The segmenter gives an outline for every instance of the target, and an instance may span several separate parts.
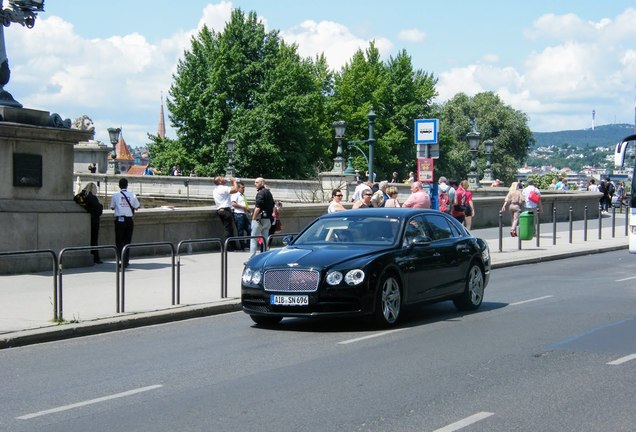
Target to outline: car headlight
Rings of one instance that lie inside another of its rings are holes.
[[[246,268],[243,272],[242,279],[243,283],[246,284],[250,284],[257,285],[261,282],[262,276],[262,272],[259,270],[254,270],[250,268]]]
[[[331,271],[327,274],[326,278],[326,282],[330,285],[336,285],[340,284],[343,279],[343,276],[341,272],[337,271]]]
[[[363,282],[365,275],[364,271],[360,269],[355,269],[348,272],[347,272],[344,278],[345,282],[349,285],[357,285]]]
[[[484,262],[488,262],[490,258],[489,255],[489,249],[487,246],[482,252],[482,258]]]

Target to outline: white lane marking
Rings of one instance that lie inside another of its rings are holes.
[[[26,420],[41,416],[64,411],[97,403],[119,398],[125,397],[163,387],[163,385],[153,385],[131,390],[124,392],[102,397],[59,407],[24,415],[16,418],[20,420]]]
[[[459,430],[465,427],[477,422],[494,415],[494,413],[488,412],[480,412],[459,421],[451,424],[439,429],[438,429],[433,432],[451,432]]]
[[[408,330],[408,328],[400,328],[398,329],[390,330],[361,337],[338,342],[338,344],[348,344],[358,342],[364,340],[382,336],[393,333],[405,330]]]
[[[636,354],[630,354],[632,355],[628,355],[615,360],[607,363],[607,365],[619,365],[626,362],[636,359]]]
[[[615,280],[615,282],[621,282],[629,280],[636,279],[636,276],[631,276],[633,277],[629,277],[621,279]]]
[[[511,303],[510,302],[509,306],[525,304],[526,303],[538,301],[553,297],[552,295],[549,295],[545,296],[532,299],[522,301]]]

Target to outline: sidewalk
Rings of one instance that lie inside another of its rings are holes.
[[[230,252],[228,256],[228,283],[227,298],[221,297],[221,261],[219,253],[211,253],[187,255],[181,258],[180,305],[172,306],[171,257],[156,257],[132,260],[125,272],[124,312],[117,313],[115,264],[110,262],[88,268],[65,269],[63,275],[63,324],[53,323],[53,282],[52,273],[0,276],[0,349],[9,347],[118,330],[240,310],[240,276],[249,254],[245,252]],[[569,223],[563,222],[557,224],[555,245],[552,223],[541,224],[540,245],[536,246],[536,239],[522,242],[522,250],[518,249],[518,238],[510,237],[508,225],[503,228],[502,246],[499,252],[499,228],[475,229],[473,234],[489,242],[493,269],[616,250],[627,249],[628,242],[625,232],[625,214],[616,213],[614,233],[612,238],[612,213],[604,216],[600,240],[597,219],[588,221],[587,241],[584,241],[583,221],[573,222],[572,240],[570,244]]]

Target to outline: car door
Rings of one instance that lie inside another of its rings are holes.
[[[413,241],[417,238],[431,237],[423,215],[418,215],[413,217],[407,222],[402,241],[402,250],[396,261],[400,267],[404,280],[406,302],[414,302],[422,300],[431,296],[430,293],[437,291],[439,284],[439,279],[436,274],[437,270],[440,266],[440,254],[431,241],[423,244],[414,244]]]
[[[471,249],[468,237],[462,235],[443,214],[430,214],[425,217],[428,232],[430,232],[432,240],[432,245],[439,256],[436,269],[436,277],[438,281],[435,292],[429,293],[434,297],[448,295],[463,289],[464,282],[471,255]]]

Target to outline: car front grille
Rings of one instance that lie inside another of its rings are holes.
[[[290,269],[282,269],[278,270],[270,270],[265,272],[264,277],[264,291],[302,292],[315,292],[318,288],[320,276],[318,271],[312,270]]]

